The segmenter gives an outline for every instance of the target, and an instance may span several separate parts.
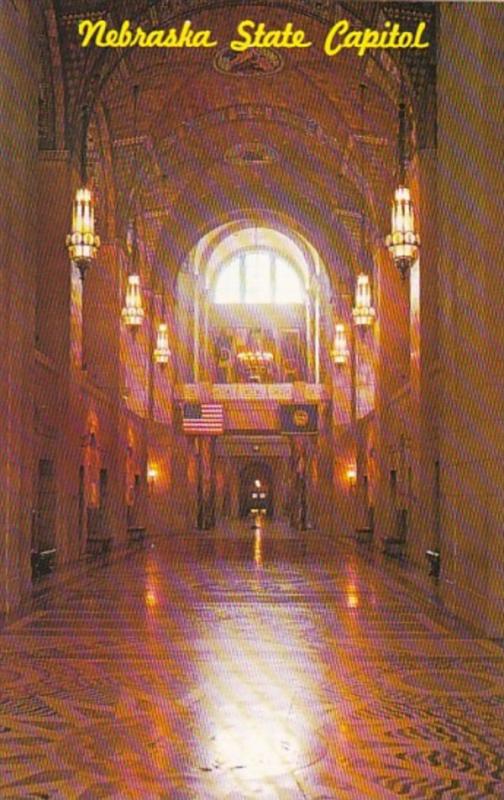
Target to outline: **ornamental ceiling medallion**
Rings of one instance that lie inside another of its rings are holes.
[[[284,61],[280,53],[272,48],[250,48],[243,52],[235,52],[231,48],[226,47],[216,53],[214,60],[214,66],[217,71],[223,74],[240,76],[262,75],[266,74],[269,75],[280,71],[284,65]]]
[[[256,141],[245,143],[239,143],[228,149],[225,155],[225,161],[229,163],[246,165],[253,164],[267,164],[279,160],[279,156],[276,150],[272,147]]]

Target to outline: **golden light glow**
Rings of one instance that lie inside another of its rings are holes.
[[[355,468],[356,467],[349,467],[346,472],[346,477],[348,482],[350,486],[355,486],[357,477],[357,472]]]
[[[262,535],[262,527],[259,516],[256,519],[254,535],[254,562],[257,567],[262,567],[263,565]]]
[[[138,274],[133,274],[128,277],[128,284],[125,301],[125,305],[122,311],[122,318],[125,324],[133,330],[141,326],[145,316],[142,304],[140,285],[140,278]]]
[[[85,270],[96,256],[100,243],[100,238],[95,232],[94,207],[92,194],[90,188],[82,187],[77,190],[73,204],[72,219],[72,230],[65,240],[71,261],[76,263],[83,275]]]
[[[154,591],[150,590],[146,592],[145,599],[146,606],[153,607],[157,605],[157,597]]]
[[[156,465],[149,465],[147,471],[147,478],[148,494],[151,498],[154,494],[156,482],[159,474],[159,472]]]
[[[386,238],[386,244],[394,259],[396,265],[404,276],[416,259],[420,242],[419,235],[415,232],[414,217],[414,211],[409,189],[404,186],[399,186],[395,192],[391,214],[391,233]]]
[[[334,364],[338,366],[346,365],[349,357],[345,327],[342,323],[337,323],[335,326],[335,335],[333,348],[331,352]]]
[[[362,272],[357,279],[355,299],[355,306],[352,311],[354,322],[356,326],[365,327],[369,327],[373,322],[376,316],[376,312],[371,303],[371,290],[369,281],[369,277]]]
[[[272,353],[268,351],[241,351],[237,356],[240,362],[249,367],[258,367],[272,362],[274,357]]]
[[[168,336],[168,327],[166,323],[160,323],[158,329],[156,345],[153,356],[155,363],[162,365],[166,365],[169,361],[171,354],[169,347]]]

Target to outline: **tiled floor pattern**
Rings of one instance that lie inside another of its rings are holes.
[[[166,539],[124,561],[97,570],[88,578],[49,596],[44,607],[0,632],[0,798],[185,800],[324,800],[408,798],[504,798],[504,652],[491,642],[476,638],[386,574],[382,565],[355,553],[351,546],[311,532],[293,535],[273,525],[257,531],[245,526],[212,534],[189,533],[185,539]]]

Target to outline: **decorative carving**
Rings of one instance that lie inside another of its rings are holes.
[[[261,142],[256,141],[248,143],[240,143],[230,148],[225,155],[225,160],[230,163],[238,165],[247,165],[268,164],[279,160],[278,152],[272,147]]]
[[[235,52],[231,48],[227,47],[217,53],[214,59],[214,66],[217,71],[227,75],[244,76],[272,74],[278,72],[282,69],[284,62],[283,58],[277,50],[270,48],[263,49],[254,47],[242,52]]]

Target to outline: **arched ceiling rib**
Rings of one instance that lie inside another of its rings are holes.
[[[338,3],[333,0],[257,0],[254,4],[239,0],[134,0],[118,3],[111,0],[54,0],[54,13],[58,28],[64,86],[68,144],[78,140],[79,108],[85,100],[99,110],[92,127],[94,154],[102,171],[113,169],[119,237],[132,208],[132,197],[145,217],[157,221],[157,242],[178,266],[202,233],[219,220],[249,208],[268,214],[283,213],[312,233],[329,264],[336,242],[349,265],[358,260],[361,207],[365,209],[373,237],[383,234],[394,180],[398,74],[397,65],[385,51],[361,60],[350,50],[333,59],[322,51],[323,37],[334,20],[348,16],[355,25],[379,26],[386,16],[399,19],[410,29],[421,18],[428,22],[431,40],[434,36],[435,16],[432,3]],[[104,18],[117,25],[126,18],[150,28],[169,27],[190,18],[196,28],[211,27],[220,43],[218,53],[227,44],[241,19],[249,17],[280,28],[289,20],[306,31],[315,44],[311,49],[280,52],[281,68],[273,74],[219,74],[214,67],[215,51],[176,50],[156,51],[135,48],[123,51],[79,48],[76,33],[78,20],[85,17]],[[431,54],[416,56],[415,69],[406,72],[417,131],[430,129],[420,118],[419,108],[433,108],[418,101],[428,89],[434,98]],[[133,140],[132,85],[140,84],[137,142]],[[359,83],[366,82],[364,127],[359,112]]]

